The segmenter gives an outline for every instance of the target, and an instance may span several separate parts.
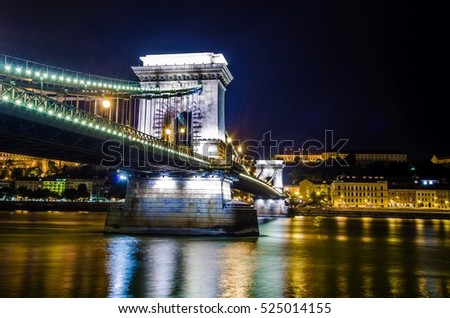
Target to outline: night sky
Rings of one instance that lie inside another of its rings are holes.
[[[309,139],[324,140],[325,130],[333,130],[335,139],[346,138],[350,140],[343,150],[363,149],[405,151],[413,158],[430,158],[434,153],[450,154],[448,126],[450,117],[444,111],[450,107],[448,95],[449,85],[449,17],[443,2],[425,1],[420,3],[411,1],[271,1],[267,3],[259,1],[92,1],[28,1],[14,0],[0,5],[0,53],[6,54],[52,65],[96,74],[136,80],[129,66],[140,64],[139,57],[149,54],[203,52],[223,53],[235,80],[228,86],[226,98],[226,127],[238,139],[261,139],[264,133],[270,131],[275,140],[293,139],[297,148]]]

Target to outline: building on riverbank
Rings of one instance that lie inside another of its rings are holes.
[[[94,182],[90,179],[61,178],[39,178],[35,179],[14,180],[15,189],[24,188],[31,191],[36,191],[40,189],[47,189],[58,194],[58,195],[62,195],[66,189],[72,189],[77,190],[80,185],[83,184],[86,186],[87,192],[92,196],[93,192],[93,188]]]
[[[330,191],[332,199],[332,206],[337,207],[370,207],[383,208],[388,207],[388,182],[383,177],[375,176],[364,176],[360,177],[354,176],[345,176],[337,179],[332,182]]]
[[[441,155],[433,155],[432,159],[431,157],[431,162],[436,165],[441,165],[447,168],[450,168],[450,155],[443,156]]]
[[[313,153],[307,150],[300,150],[302,149],[296,150],[289,149],[283,154],[277,154],[273,156],[273,159],[278,160],[283,160],[284,163],[293,163],[297,162],[310,163],[316,163],[334,159],[334,160],[339,159],[345,159],[348,155],[348,153],[330,152],[323,152]]]
[[[327,181],[312,181],[305,179],[295,185],[284,186],[285,192],[301,204],[307,202],[311,198],[311,194],[314,192],[318,195],[325,195],[331,197],[331,206],[335,207],[372,208],[429,209],[427,210],[450,210],[450,185],[445,183],[433,182],[415,182],[411,180],[408,182],[393,182],[388,180],[382,176],[342,176],[331,182]]]
[[[403,152],[399,151],[360,151],[354,151],[355,163],[358,164],[367,164],[377,162],[402,162],[407,163],[407,154]]]

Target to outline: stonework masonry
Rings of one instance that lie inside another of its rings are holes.
[[[125,205],[116,207],[108,213],[105,225],[105,232],[114,233],[161,234],[194,235],[258,236],[259,232],[256,210],[248,204],[231,200],[231,194],[230,181],[219,177],[195,178],[178,178],[158,177],[146,179],[131,179],[128,188]]]

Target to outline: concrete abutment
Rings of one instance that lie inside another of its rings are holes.
[[[210,176],[208,177],[183,177],[179,178],[167,177],[133,178],[129,181],[125,203],[121,206],[116,206],[107,213],[104,231],[108,233],[141,234],[199,235],[246,236],[258,236],[259,232],[257,214],[256,210],[249,204],[231,200],[231,181],[223,177]]]

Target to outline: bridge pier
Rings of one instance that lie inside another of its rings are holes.
[[[206,177],[170,177],[134,178],[129,180],[125,202],[123,206],[116,206],[108,212],[104,230],[108,233],[148,234],[195,235],[251,236],[259,236],[259,230],[256,210],[248,204],[231,200],[231,181],[224,177],[211,175]]]
[[[286,215],[287,213],[287,207],[284,199],[268,199],[256,198],[254,201],[254,208],[256,209],[258,216],[279,216]]]

